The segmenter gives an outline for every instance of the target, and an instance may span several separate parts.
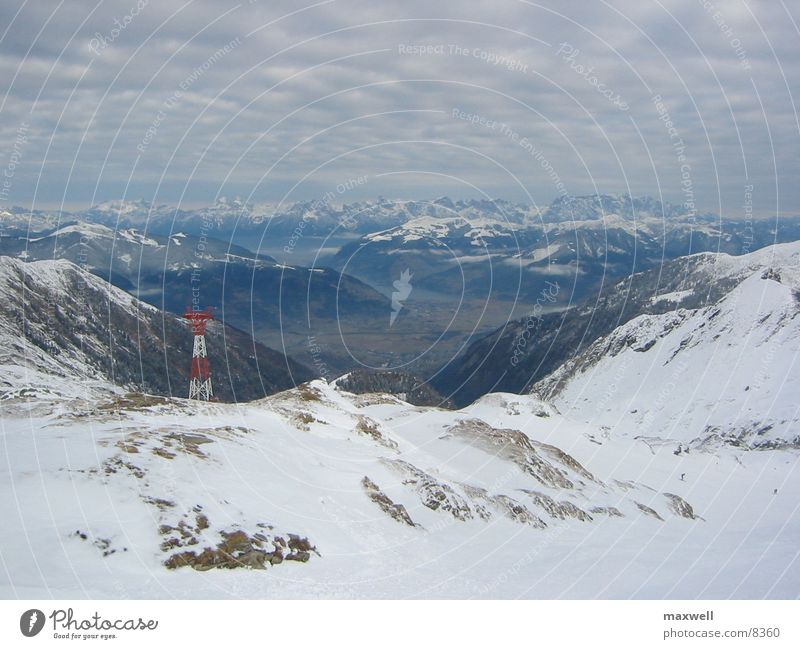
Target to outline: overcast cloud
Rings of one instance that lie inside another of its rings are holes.
[[[0,71],[4,93],[0,101],[0,157],[5,175],[4,205],[80,207],[117,197],[193,205],[236,194],[257,202],[315,198],[353,177],[368,176],[368,180],[341,198],[351,200],[380,195],[399,198],[492,196],[546,204],[561,193],[632,192],[682,202],[691,194],[700,209],[741,217],[746,185],[752,185],[756,214],[800,213],[800,130],[794,94],[800,83],[799,6],[780,0],[619,0],[612,2],[507,0],[475,2],[332,0],[313,3],[125,0],[72,2],[5,0],[0,7]]]

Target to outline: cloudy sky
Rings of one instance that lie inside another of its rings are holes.
[[[755,214],[800,214],[800,125],[795,98],[800,85],[800,6],[783,0],[446,1],[304,0],[289,1],[151,0],[4,0],[0,8],[0,72],[4,81],[0,110],[0,198],[5,205],[76,208],[119,197],[193,206],[235,194],[254,201],[289,201],[313,198],[342,185],[341,201],[377,196],[411,198],[492,196],[542,204],[562,194],[617,193],[649,194],[676,202],[695,201],[697,208],[742,217],[750,184]]]

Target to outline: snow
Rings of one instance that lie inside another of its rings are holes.
[[[42,390],[72,397],[83,388],[92,391],[96,388],[105,393],[118,390],[100,379],[100,375],[89,360],[90,353],[103,346],[107,341],[84,336],[60,346],[59,353],[54,355],[31,340],[20,335],[19,318],[27,304],[24,298],[26,291],[35,296],[46,290],[58,300],[54,310],[80,299],[74,288],[81,283],[91,292],[106,301],[115,303],[128,312],[157,311],[155,307],[146,304],[66,260],[49,260],[26,263],[10,257],[0,257],[0,295],[9,316],[0,318],[0,390],[13,394],[15,390]],[[28,321],[31,331],[46,339],[33,321]],[[82,304],[78,304],[77,311],[86,307]]]
[[[791,563],[800,522],[793,514],[799,479],[794,451],[757,452],[725,448],[675,456],[669,446],[657,447],[616,435],[602,435],[562,416],[532,396],[491,395],[459,412],[413,407],[396,399],[368,400],[319,381],[311,383],[312,398],[298,390],[244,405],[195,404],[176,399],[160,407],[105,412],[89,401],[55,402],[48,408],[3,417],[2,444],[9,461],[0,470],[0,486],[9,497],[0,500],[5,533],[2,550],[6,571],[0,578],[0,595],[7,597],[253,598],[386,597],[642,597],[797,597],[800,569]],[[209,518],[210,528],[199,533],[201,547],[215,544],[222,530],[240,529],[252,532],[262,522],[273,526],[273,534],[292,532],[307,536],[320,552],[306,563],[286,562],[265,570],[166,570],[159,529],[198,508]],[[498,428],[522,429],[532,440],[556,445],[586,467],[601,482],[576,482],[576,489],[547,488],[502,455],[454,432],[454,424],[479,420]],[[491,509],[491,519],[457,520],[446,511],[427,508],[394,462],[401,460],[455,489],[472,508],[476,501],[464,495],[463,484],[512,497],[547,523],[545,530],[516,522]],[[552,519],[518,490],[524,488],[546,493],[586,510],[595,505],[619,507],[623,518],[595,514],[592,521]],[[360,481],[366,475],[394,502],[402,503],[418,528],[394,520],[368,499]],[[187,433],[209,437],[200,457],[171,445],[172,459],[153,453],[173,435]],[[663,492],[682,495],[704,520],[689,520],[670,513]],[[355,430],[357,418],[368,417],[397,450]],[[141,478],[122,468],[110,474],[103,469],[119,457],[144,472]],[[633,503],[651,505],[665,520],[645,516]],[[115,552],[105,557],[92,540],[106,540]],[[124,453],[117,444],[138,444],[136,453]],[[175,504],[161,508],[153,504],[158,498]],[[622,488],[614,480],[640,483]]]
[[[487,240],[497,237],[507,237],[517,228],[509,223],[494,218],[482,217],[466,218],[462,216],[454,217],[444,217],[422,216],[408,220],[402,225],[386,230],[366,235],[364,239],[368,242],[374,242],[393,241],[398,238],[404,243],[426,239],[442,239],[454,236],[456,232],[463,231],[462,236],[470,240],[472,246],[483,246]]]
[[[532,260],[536,262],[540,262],[545,260],[562,249],[562,245],[548,245],[544,247],[532,250],[530,254]]]
[[[44,239],[48,239],[52,237],[63,236],[73,233],[77,233],[89,239],[98,238],[113,238],[115,235],[115,231],[108,227],[103,225],[86,223],[76,223],[60,228],[44,237],[30,238],[30,242],[36,242]]]
[[[118,231],[119,236],[124,239],[138,245],[154,247],[159,247],[159,243],[155,240],[143,235],[134,229],[127,229]]]
[[[679,303],[684,299],[693,295],[694,291],[691,289],[688,290],[676,291],[655,296],[651,298],[651,303],[655,304],[661,302],[672,302]]]
[[[800,244],[736,259],[709,257],[708,273],[743,278],[718,304],[698,310],[675,309],[664,314],[640,316],[600,340],[537,387],[537,395],[490,394],[458,411],[413,406],[391,395],[354,395],[321,380],[252,403],[233,405],[121,396],[121,390],[98,379],[79,353],[53,357],[22,336],[12,318],[0,322],[0,449],[0,518],[2,522],[0,597],[49,598],[687,598],[797,598],[800,594],[800,565],[795,560],[800,527],[796,498],[800,488],[797,405],[799,340],[797,263]],[[270,539],[298,534],[317,547],[307,562],[286,560],[265,570],[169,570],[163,563],[178,552],[215,548],[233,530]],[[27,263],[4,257],[0,261],[0,298],[12,300],[21,276],[69,296],[71,272],[126,308],[146,308],[130,296],[64,260]],[[188,524],[196,544],[183,545],[175,530]],[[385,500],[406,512],[413,526],[391,516]],[[383,507],[363,486],[367,477],[385,498]],[[697,517],[685,517],[684,500]],[[200,512],[209,526],[195,524]]]
[[[537,393],[551,399],[561,412],[594,426],[602,426],[631,437],[660,437],[698,445],[723,437],[751,445],[800,442],[800,421],[795,396],[800,393],[800,319],[795,286],[764,276],[764,268],[758,268],[717,304],[695,311],[680,309],[662,315],[642,315],[619,328],[535,387]],[[791,274],[782,265],[776,268],[783,279]],[[731,272],[748,267],[747,260],[741,261]]]

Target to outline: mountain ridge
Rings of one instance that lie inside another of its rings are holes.
[[[0,365],[23,368],[6,387],[10,392],[31,387],[24,374],[30,371],[37,386],[54,376],[67,380],[76,376],[105,392],[121,389],[168,396],[188,393],[188,377],[193,339],[189,325],[179,316],[163,312],[64,259],[27,262],[0,256],[0,331],[3,339]],[[315,375],[307,368],[282,354],[255,342],[243,332],[217,321],[210,324],[207,337],[216,396],[224,401],[251,400],[310,379]]]

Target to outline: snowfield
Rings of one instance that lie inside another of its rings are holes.
[[[353,395],[317,380],[300,388],[245,405],[202,404],[138,396],[64,400],[18,396],[3,401],[2,542],[1,596],[27,598],[229,598],[414,598],[729,598],[797,598],[800,579],[795,550],[800,528],[795,495],[800,487],[796,450],[747,451],[724,444],[675,455],[672,444],[650,444],[570,421],[532,396],[492,394],[460,412],[414,407],[388,395]],[[172,557],[189,552],[199,556],[206,547],[208,564],[166,568]],[[221,559],[217,547],[229,552],[237,569],[211,567]]]
[[[798,427],[798,244],[788,244],[738,258],[719,256],[708,277],[737,278],[730,291],[714,305],[692,310],[681,308],[633,319],[591,345],[524,396],[493,392],[459,411],[414,406],[391,394],[349,394],[336,382],[317,380],[260,400],[237,404],[204,403],[126,392],[97,375],[79,347],[52,347],[29,323],[28,339],[19,332],[12,299],[22,276],[69,290],[64,274],[78,272],[68,263],[7,261],[0,282],[7,303],[0,326],[0,521],[0,597],[34,599],[51,598],[795,598],[800,597]],[[129,295],[108,287],[104,298],[127,309],[141,308]]]
[[[756,447],[800,446],[800,413],[797,400],[800,389],[800,243],[779,245],[741,257],[719,256],[709,272],[718,278],[741,277],[741,281],[716,304],[697,310],[678,308],[660,315],[641,315],[601,338],[534,387],[533,392],[553,402],[566,416],[631,437],[672,439],[697,447],[723,439],[734,444]]]

